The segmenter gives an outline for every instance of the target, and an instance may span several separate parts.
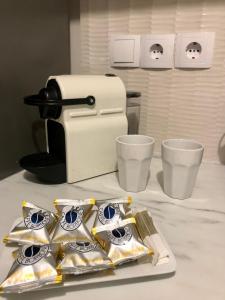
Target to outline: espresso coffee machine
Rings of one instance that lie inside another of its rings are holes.
[[[47,81],[45,88],[41,89],[37,95],[32,95],[24,98],[25,104],[37,106],[39,109],[40,117],[45,119],[47,150],[46,152],[32,154],[24,157],[20,161],[20,165],[28,171],[36,175],[41,181],[53,183],[59,183],[66,182],[71,183],[107,173],[112,172],[116,170],[116,155],[115,138],[120,135],[127,134],[128,128],[126,114],[126,91],[123,83],[120,78],[112,74],[107,74],[102,76],[96,75],[71,75],[51,76]]]

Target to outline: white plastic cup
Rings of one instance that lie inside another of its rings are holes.
[[[162,141],[161,151],[162,150],[163,178],[164,192],[169,196],[173,198],[181,199],[185,199],[191,197],[194,187],[196,180],[197,175],[202,159],[204,150],[203,146],[199,143],[193,140],[185,139],[170,139]]]
[[[150,163],[153,155],[155,139],[151,137],[143,135],[124,135],[116,138],[116,145],[117,151],[119,183],[122,188],[127,191],[132,192],[139,192],[145,190],[150,176]]]

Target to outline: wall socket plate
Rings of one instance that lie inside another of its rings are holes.
[[[215,34],[214,32],[196,32],[194,33],[178,33],[176,38],[175,57],[175,68],[210,68],[212,65],[213,53]]]
[[[110,38],[110,60],[111,66],[116,67],[139,67],[140,45],[140,35],[115,35]]]
[[[143,35],[141,36],[140,65],[141,68],[173,68],[174,66],[174,45],[175,35],[173,34],[152,34],[148,35]]]

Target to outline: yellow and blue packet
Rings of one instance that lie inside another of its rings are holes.
[[[125,198],[111,199],[102,201],[98,201],[97,200],[96,205],[98,208],[95,220],[94,227],[96,227],[109,224],[113,222],[116,222],[125,218],[126,217],[126,213],[129,211],[129,207],[132,202],[132,198],[133,197],[129,196]]]
[[[68,243],[62,247],[62,256],[57,268],[62,274],[72,274],[77,275],[94,272],[108,269],[113,267],[113,264],[99,244],[94,241],[90,242],[91,241],[76,241],[78,242]]]
[[[95,199],[89,198],[90,199],[80,200],[58,199],[57,198],[54,202],[57,212],[59,219],[54,231],[52,238],[52,243],[58,243],[63,244],[71,242],[82,241],[92,241],[92,237],[88,229],[85,224],[85,221],[91,211],[92,208],[95,203]]]
[[[57,218],[55,214],[45,209],[28,202],[24,201],[23,200],[22,205],[23,219],[13,227],[9,234],[4,237],[3,242],[7,244],[11,244],[22,245],[26,244],[30,245],[34,244],[39,245],[49,244],[51,239],[50,235],[57,221]]]
[[[127,218],[129,219],[122,220],[106,225],[101,225],[103,226],[93,228],[92,231],[93,234],[97,240],[106,252],[107,255],[113,263],[114,265],[118,265],[139,259],[145,256],[152,255],[153,253],[152,249],[146,247],[143,243],[137,231],[135,218]]]
[[[56,268],[56,262],[57,250],[56,246],[52,245],[24,245],[17,250],[13,255],[16,258],[5,280],[1,283],[0,288],[0,293],[21,293],[26,291],[30,291],[37,288],[52,284],[58,284],[62,282],[62,276]]]

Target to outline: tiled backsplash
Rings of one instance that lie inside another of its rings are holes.
[[[205,145],[205,159],[225,162],[225,146],[223,142],[223,136],[225,132],[225,0],[120,0],[81,0],[81,67],[82,73],[100,74],[108,72],[113,72],[120,76],[125,82],[127,89],[142,91],[140,133],[154,136],[157,142],[155,151],[159,152],[161,140],[174,137],[180,137],[196,139]],[[193,32],[197,31],[216,31],[216,38],[214,54],[213,67],[207,70],[174,70],[112,69],[109,66],[109,38],[111,34],[118,33],[141,34],[158,33]]]

